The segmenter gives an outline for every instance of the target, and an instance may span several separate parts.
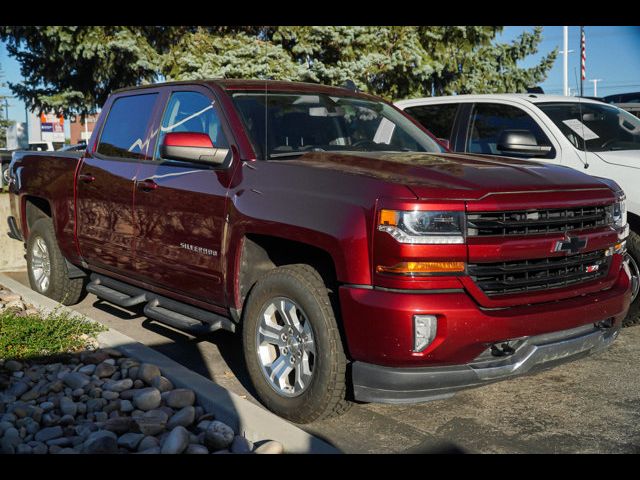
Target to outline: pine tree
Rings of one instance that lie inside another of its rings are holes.
[[[25,83],[10,84],[10,89],[32,109],[85,114],[94,112],[115,89],[154,81],[214,78],[256,78],[306,81],[340,86],[351,79],[360,90],[393,100],[434,94],[520,92],[544,79],[556,59],[557,51],[550,52],[537,65],[526,69],[519,66],[520,61],[535,53],[542,37],[541,28],[523,34],[512,43],[497,43],[496,37],[503,27],[489,26],[310,26],[276,27],[271,26],[227,27],[92,26],[70,27],[47,26],[43,27],[0,27],[0,39],[6,41],[8,51],[20,64]]]

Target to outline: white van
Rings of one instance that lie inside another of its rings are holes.
[[[523,158],[575,168],[592,175],[613,180],[624,189],[631,233],[627,241],[629,265],[633,277],[634,299],[625,325],[639,323],[640,301],[638,294],[640,287],[640,168],[640,119],[618,107],[598,101],[581,98],[538,94],[489,94],[423,98],[399,101],[394,104],[415,118],[453,151]]]

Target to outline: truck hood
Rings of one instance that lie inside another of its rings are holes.
[[[334,170],[347,174],[360,175],[404,185],[408,188],[419,198],[444,199],[477,199],[492,193],[523,192],[527,191],[608,188],[604,183],[592,177],[567,167],[547,165],[536,162],[500,157],[448,153],[382,152],[311,152],[296,159],[286,161],[303,166]]]

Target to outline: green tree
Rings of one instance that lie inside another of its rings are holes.
[[[6,42],[8,53],[18,61],[24,81],[20,83],[9,83],[11,91],[31,109],[61,112],[67,114],[83,114],[92,113],[101,106],[112,91],[118,88],[154,81],[157,77],[159,54],[171,41],[172,27],[127,27],[109,26],[105,27],[81,26],[8,27],[0,27],[0,39]]]
[[[496,37],[503,27],[487,26],[275,26],[179,27],[144,26],[68,27],[49,26],[45,27],[0,27],[0,39],[6,41],[8,52],[20,62],[24,82],[9,85],[13,92],[31,108],[84,114],[95,112],[114,89],[166,79],[177,80],[208,78],[257,78],[306,81],[340,86],[350,79],[363,91],[383,96],[390,100],[434,94],[520,92],[544,79],[556,58],[557,52],[553,51],[531,68],[520,68],[519,62],[536,52],[541,39],[541,28],[524,33],[512,43],[497,43]]]
[[[497,34],[502,31],[502,27],[492,27],[475,26],[471,27],[419,27],[423,46],[430,54],[436,71],[428,85],[435,95],[500,93],[524,93],[527,87],[534,86],[545,79],[557,56],[557,49],[544,56],[537,65],[526,69],[518,66],[518,62],[535,53],[542,38],[542,27],[536,27],[533,32],[525,32],[511,43],[498,43],[494,41]]]

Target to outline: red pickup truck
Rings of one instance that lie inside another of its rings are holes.
[[[299,83],[268,81],[222,80],[158,84],[117,91],[106,102],[85,153],[17,153],[10,167],[11,214],[9,235],[25,243],[31,288],[67,305],[75,303],[88,291],[123,308],[142,304],[147,317],[196,334],[222,329],[241,332],[247,368],[259,398],[273,411],[298,423],[342,413],[353,399],[368,402],[416,402],[449,397],[457,391],[545,368],[610,346],[629,307],[631,289],[624,254],[627,231],[623,192],[614,182],[590,177],[575,170],[512,159],[450,153],[424,128],[391,105],[375,97],[345,89]]]

